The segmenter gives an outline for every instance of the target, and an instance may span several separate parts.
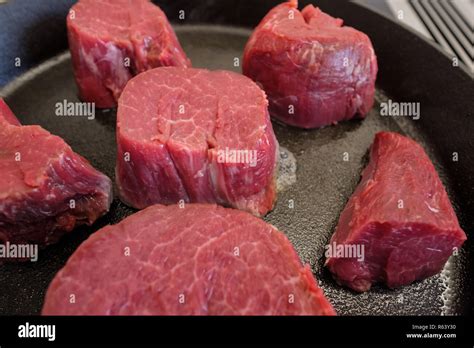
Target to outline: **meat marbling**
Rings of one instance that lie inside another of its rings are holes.
[[[39,126],[22,126],[4,101],[0,98],[0,243],[8,242],[14,244],[34,243],[43,246],[56,242],[61,236],[80,224],[91,224],[108,210],[112,199],[112,184],[109,178],[92,167],[84,158],[77,154],[60,138],[51,134]]]
[[[127,85],[119,101],[117,120],[117,140],[118,144],[116,178],[120,196],[125,203],[140,209],[156,203],[171,204],[179,202],[216,203],[249,211],[256,215],[263,215],[272,209],[276,197],[275,180],[278,146],[268,114],[266,97],[263,91],[247,77],[227,71],[210,71],[202,69],[164,67],[147,71],[133,78]]]
[[[294,249],[286,237],[274,227],[246,212],[209,204],[186,204],[182,209],[177,205],[168,206],[154,205],[123,220],[117,225],[105,227],[92,235],[77,249],[49,286],[42,311],[42,315],[331,315],[336,313],[317,284],[308,265],[303,267]]]
[[[363,118],[373,105],[377,67],[376,57],[370,40],[365,34],[351,27],[343,26],[343,21],[329,16],[311,5],[306,6],[300,13],[297,8],[297,1],[290,1],[274,7],[264,18],[252,34],[245,48],[243,63],[243,73],[261,85],[267,94],[270,103],[269,108],[271,116],[287,124],[303,128],[314,128],[332,124],[358,116]]]
[[[95,103],[97,107],[106,108],[115,107],[119,96],[128,80],[133,76],[149,69],[161,66],[173,66],[186,67],[190,66],[190,62],[183,51],[171,26],[166,16],[159,7],[154,5],[148,0],[104,0],[100,1],[90,0],[81,0],[72,7],[67,19],[68,37],[76,81],[79,88],[80,96],[83,101]]]
[[[461,228],[444,187],[433,165],[422,147],[414,141],[397,133],[381,132],[376,135],[372,148],[370,162],[363,172],[361,181],[350,199],[341,215],[335,232],[331,239],[331,245],[355,246],[364,246],[364,256],[360,259],[343,255],[328,258],[326,264],[338,282],[357,291],[368,291],[373,283],[383,282],[392,288],[408,284],[416,280],[423,279],[439,272],[455,249],[460,247],[466,239],[466,235]]]

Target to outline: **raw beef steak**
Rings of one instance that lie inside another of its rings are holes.
[[[433,165],[421,146],[414,141],[396,133],[382,132],[377,134],[371,149],[371,157],[370,162],[363,172],[362,179],[341,215],[335,232],[331,240],[331,245],[354,246],[363,246],[364,254],[361,259],[344,255],[328,258],[326,264],[338,282],[357,291],[368,291],[374,282],[383,282],[392,288],[404,285],[433,275],[439,272],[455,249],[460,247],[467,238],[460,226],[447,194],[437,174]]]
[[[112,199],[112,187],[110,179],[95,169],[82,157],[77,154],[60,138],[51,134],[39,126],[22,126],[2,99],[0,99],[0,243],[24,244],[31,243],[43,246],[56,242],[63,234],[70,231],[78,224],[91,224],[108,210]]]
[[[245,48],[243,63],[243,72],[263,87],[268,96],[270,104],[269,108],[271,116],[290,125],[305,128],[314,128],[332,124],[353,118],[356,114],[363,118],[373,105],[377,67],[376,57],[370,40],[365,34],[350,27],[343,27],[343,21],[329,16],[311,5],[306,6],[300,13],[297,8],[297,1],[291,1],[279,5],[270,11],[254,31]]]
[[[119,96],[128,80],[134,75],[149,69],[161,66],[174,66],[185,67],[190,66],[190,62],[183,51],[165,14],[148,0],[104,0],[100,1],[90,0],[81,0],[72,7],[67,19],[68,36],[75,76],[79,89],[81,100],[88,102],[93,102],[99,107],[104,108],[115,107]]]
[[[176,205],[171,206],[155,205],[130,216],[115,226],[108,226],[95,233],[79,247],[49,286],[42,313],[46,315],[330,315],[335,313],[316,282],[308,265],[303,267],[294,249],[286,237],[274,227],[246,212],[208,204],[186,204],[183,209]]]
[[[178,202],[217,203],[249,211],[257,215],[263,215],[272,209],[276,197],[275,182],[277,151],[278,146],[268,114],[266,97],[263,91],[247,77],[232,72],[169,67],[150,70],[135,77],[127,85],[119,101],[117,120],[117,183],[122,200],[133,207],[140,209],[156,203],[173,204]]]

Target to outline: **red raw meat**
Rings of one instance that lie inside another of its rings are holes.
[[[117,120],[117,183],[122,200],[133,207],[140,209],[156,203],[173,204],[180,201],[198,203],[217,203],[249,211],[256,215],[263,215],[272,209],[276,197],[275,180],[278,144],[269,118],[265,94],[258,86],[245,76],[227,71],[214,71],[168,67],[150,70],[135,77],[127,85],[119,101]],[[230,155],[243,154],[238,158]]]
[[[447,194],[429,158],[421,146],[414,141],[396,133],[380,132],[376,136],[372,146],[370,162],[363,172],[361,181],[341,214],[337,228],[331,240],[331,244],[341,245],[364,246],[364,261],[359,261],[353,257],[331,257],[327,259],[326,264],[338,282],[357,291],[368,291],[373,283],[384,282],[391,288],[402,286],[433,275],[439,272],[453,252],[453,248],[459,248],[467,238],[460,226]]]
[[[261,85],[267,94],[270,103],[269,108],[271,116],[287,124],[303,128],[314,128],[332,124],[353,118],[356,114],[363,119],[373,104],[377,66],[376,57],[370,40],[365,34],[353,28],[344,26],[342,20],[331,17],[311,5],[306,6],[300,13],[297,8],[297,1],[290,1],[277,6],[268,13],[254,31],[245,48],[243,63],[243,73]]]
[[[18,121],[16,117],[8,106],[1,97],[0,99],[0,124],[5,122],[12,125],[19,126],[21,125],[19,121]]]
[[[56,242],[61,236],[80,224],[91,224],[99,217],[108,211],[112,197],[112,184],[109,178],[95,169],[82,157],[77,154],[60,138],[51,134],[39,126],[22,126],[2,99],[0,99],[0,243],[8,242],[15,244],[33,243],[43,246]]]
[[[187,67],[191,64],[181,47],[173,30],[165,14],[148,0],[81,0],[72,7],[67,19],[68,37],[76,81],[79,88],[81,100],[88,102],[93,102],[99,107],[104,108],[115,107],[119,96],[128,80],[134,75],[152,68],[163,66],[172,66]]]
[[[189,204],[184,207],[155,205],[130,216],[116,225],[106,227],[93,234],[74,253],[49,286],[42,311],[42,315],[334,315],[334,310],[317,284],[308,265],[303,267],[298,256],[287,238],[273,226],[245,212],[208,204]],[[75,303],[69,302],[74,293]]]

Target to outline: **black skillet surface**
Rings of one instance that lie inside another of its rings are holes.
[[[344,18],[346,23],[367,33],[372,39],[379,61],[378,88],[375,106],[365,120],[348,122],[318,130],[305,131],[274,124],[274,129],[280,143],[295,155],[297,163],[297,182],[279,194],[277,206],[265,219],[286,233],[304,262],[309,263],[331,303],[340,315],[427,315],[472,313],[472,258],[474,253],[471,239],[474,225],[474,162],[473,81],[461,67],[453,67],[451,59],[410,31],[363,7],[344,2],[318,1],[318,5],[330,14]],[[422,144],[432,159],[448,191],[461,223],[469,238],[458,256],[454,257],[441,275],[395,290],[379,286],[364,294],[358,294],[337,285],[323,267],[324,249],[335,227],[340,213],[359,180],[361,171],[367,161],[367,151],[376,132],[382,130],[396,131],[411,136]],[[78,102],[69,56],[65,53],[48,61],[6,87],[1,93],[23,124],[39,124],[53,133],[62,137],[79,153],[87,158],[95,167],[114,179],[115,149],[115,110],[97,110],[94,121],[83,117],[55,117],[55,104],[64,100]],[[240,57],[251,29],[277,1],[179,1],[175,0],[159,4],[174,24],[182,46],[196,67],[241,71],[234,64],[234,57]],[[116,223],[134,211],[115,199],[110,212],[91,227],[79,227],[59,243],[42,251],[37,263],[8,264],[0,267],[0,314],[39,314],[45,292],[50,281],[72,253],[87,236],[106,224]],[[389,97],[401,102],[420,102],[421,118],[416,121],[406,118],[381,117],[379,113],[380,104]],[[180,10],[184,10],[185,20],[179,20]],[[459,161],[452,161],[454,151],[458,153]],[[342,160],[347,151],[349,161]],[[295,208],[289,208],[291,199]]]

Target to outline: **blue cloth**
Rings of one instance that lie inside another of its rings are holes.
[[[47,59],[67,49],[66,17],[75,0],[8,0],[7,4],[0,2],[0,87],[2,87],[14,78]],[[18,57],[21,61],[19,68],[15,64]]]

